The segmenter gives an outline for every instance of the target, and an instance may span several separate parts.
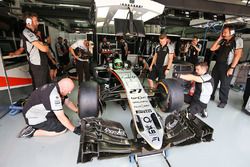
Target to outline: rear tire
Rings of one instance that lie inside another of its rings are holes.
[[[79,115],[79,116],[81,119],[87,117],[98,117],[99,113],[99,97],[100,93],[99,92],[99,88],[97,83],[92,81],[87,81],[89,82],[83,82],[80,86],[78,94]]]

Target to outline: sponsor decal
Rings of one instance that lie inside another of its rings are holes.
[[[126,137],[125,131],[124,131],[120,129],[118,131],[116,130],[111,129],[106,127],[104,130],[104,132],[110,134],[118,136],[122,136]]]
[[[160,141],[160,138],[158,137],[153,137],[152,140],[152,142],[156,141],[156,142]]]
[[[137,93],[141,93],[142,89],[131,89],[130,92],[130,94]]]
[[[153,111],[150,109],[146,109],[148,110],[136,110],[137,115],[138,114],[143,113],[151,113]],[[144,122],[145,122],[145,121],[144,120]]]
[[[144,104],[142,104],[137,106],[135,104],[134,108],[141,108],[150,107],[150,105],[146,104],[142,105]]]
[[[151,126],[153,125],[146,125],[145,127],[147,130],[149,134],[155,134],[156,132],[156,130]]]
[[[138,96],[136,97],[131,97],[131,100],[137,100],[146,99],[148,97],[144,96]]]
[[[133,101],[133,104],[144,103],[148,103],[148,101],[147,100],[143,100],[141,101]]]
[[[152,122],[151,118],[150,118],[146,116],[146,117],[143,118],[143,121],[146,123],[151,123]]]

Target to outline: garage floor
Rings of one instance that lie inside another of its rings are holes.
[[[211,101],[208,106],[208,118],[204,119],[210,126],[214,128],[214,141],[207,143],[202,143],[181,147],[172,147],[169,151],[168,159],[173,167],[202,167],[222,167],[220,166],[233,167],[237,166],[244,167],[249,167],[250,143],[249,145],[250,133],[250,117],[241,112],[240,110],[242,102],[242,92],[237,92],[231,91],[229,104],[223,109],[216,108],[217,102]],[[91,162],[84,164],[76,164],[78,153],[79,141],[80,137],[70,132],[57,137],[49,137],[25,139],[20,139],[16,137],[21,129],[25,126],[24,120],[21,113],[17,115],[13,116],[7,115],[0,119],[0,167],[7,167],[71,167],[75,166],[90,167],[131,167],[136,165],[134,164],[130,164],[128,157],[124,157],[105,160],[99,160],[95,159]],[[103,117],[121,122],[127,131],[128,135],[131,136],[131,132],[129,128],[129,123],[131,118],[129,110],[123,111],[119,105],[115,103],[109,103]],[[155,155],[147,158],[139,158],[139,164],[143,167],[157,167],[168,166],[161,155]],[[76,114],[65,109],[70,118],[76,125],[79,121]],[[77,90],[71,93],[71,96],[76,103]]]

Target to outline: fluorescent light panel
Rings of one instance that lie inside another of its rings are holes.
[[[129,19],[129,15],[128,14],[129,10],[125,9],[118,9],[114,16],[113,16],[112,20],[114,20],[114,18],[124,19],[128,18],[126,19]],[[133,13],[134,15],[136,11],[132,11]]]
[[[107,15],[109,10],[109,7],[101,7],[97,9],[97,17],[100,18],[106,18]]]
[[[104,22],[97,22],[96,26],[97,24],[97,27],[99,27],[103,26]]]
[[[140,19],[144,21],[144,22],[153,18],[157,16],[158,14],[150,11],[146,13],[145,14],[138,18],[138,19],[142,18]]]

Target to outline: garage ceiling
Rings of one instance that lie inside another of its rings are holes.
[[[21,11],[32,11],[38,13],[39,17],[49,22],[54,25],[71,32],[78,30],[83,31],[93,28],[95,21],[96,12],[94,0],[4,0],[0,2],[1,13],[0,17],[12,16],[21,17]],[[241,0],[190,0],[186,1],[182,0],[153,0],[166,6],[165,7],[163,14],[152,19],[146,22],[148,24],[156,24],[161,25],[166,23],[168,27],[169,26],[173,26],[186,27],[195,20],[200,20],[200,18],[207,14],[207,16],[216,14],[216,18],[224,18],[223,14],[226,14],[226,19],[228,15],[239,16],[243,16],[250,17],[250,6],[246,6],[246,3],[241,2]],[[139,0],[123,0],[127,3],[134,2],[139,2]],[[189,17],[188,18],[186,12],[188,12]],[[212,17],[211,21],[215,21]],[[208,19],[203,22],[209,21]]]

